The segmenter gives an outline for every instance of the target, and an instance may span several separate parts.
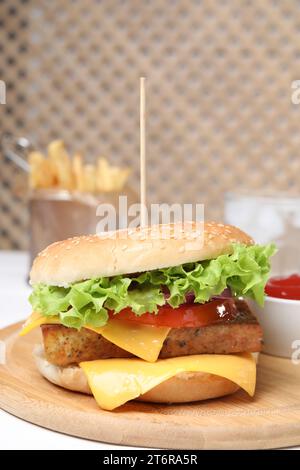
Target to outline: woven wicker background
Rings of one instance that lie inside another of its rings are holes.
[[[205,202],[207,218],[222,218],[223,193],[229,189],[242,188],[297,190],[299,185],[300,107],[291,104],[291,82],[300,77],[300,2],[291,0],[255,0],[251,1],[231,0],[176,1],[168,0],[141,1],[137,0],[75,1],[0,1],[0,78],[8,84],[7,104],[0,106],[2,132],[9,131],[18,136],[27,135],[43,148],[53,138],[61,137],[73,149],[80,149],[91,158],[103,154],[115,162],[131,165],[135,170],[131,180],[133,187],[138,188],[138,164],[139,138],[138,131],[139,75],[147,76],[148,193],[150,202]],[[22,188],[22,175],[2,157],[0,176],[0,247],[26,247],[27,213]]]

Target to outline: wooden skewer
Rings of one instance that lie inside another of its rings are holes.
[[[141,77],[140,80],[140,205],[141,203],[140,221],[141,227],[145,227],[147,224],[146,198],[146,144],[145,121],[145,77]]]

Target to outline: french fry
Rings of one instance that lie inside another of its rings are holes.
[[[130,169],[128,168],[123,168],[125,169],[118,168],[118,176],[116,181],[115,182],[115,191],[121,191],[125,185],[128,178],[130,174]]]
[[[84,191],[89,192],[94,192],[96,188],[96,177],[95,166],[91,164],[87,164],[83,166],[84,174],[83,172],[84,178],[83,177],[84,184]]]
[[[116,191],[116,189],[118,186],[119,177],[120,171],[118,167],[115,167],[111,166],[109,172],[110,184],[108,190],[111,191]]]
[[[57,182],[59,187],[64,189],[71,190],[74,188],[74,182],[71,163],[68,153],[66,151],[64,143],[62,140],[55,140],[49,144],[48,149],[49,160],[50,160],[55,168],[57,177]]]
[[[30,167],[29,184],[32,189],[38,188],[39,184],[39,176],[40,172],[39,169],[44,159],[44,156],[39,152],[35,151],[29,153],[28,159]]]
[[[122,168],[110,165],[105,158],[99,157],[96,165],[90,164],[85,164],[82,155],[77,152],[71,160],[62,140],[55,140],[48,145],[48,159],[41,152],[35,151],[29,154],[30,173],[29,182],[31,188],[59,188],[67,190],[77,190],[83,192],[100,192],[121,191],[127,180],[130,170],[127,168]]]
[[[106,159],[99,156],[97,166],[97,174],[96,187],[98,191],[118,191],[122,189],[129,175],[130,171],[128,168],[123,169],[114,166],[110,166]]]
[[[106,159],[102,157],[98,157],[97,168],[97,175],[96,179],[97,185],[97,189],[100,193],[102,191],[106,191],[109,189],[107,189],[110,185],[109,168],[108,163]]]
[[[72,161],[73,175],[74,177],[75,189],[79,191],[84,191],[85,184],[84,181],[84,177],[83,160],[82,156],[79,154],[75,154]]]
[[[55,186],[56,181],[55,180],[55,175],[53,170],[53,166],[51,164],[43,155],[43,154],[37,151],[29,153],[28,159],[30,167],[29,185],[33,189],[37,189],[41,188],[46,189]]]

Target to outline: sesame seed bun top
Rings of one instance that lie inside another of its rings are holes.
[[[30,282],[34,285],[40,283],[58,286],[66,286],[72,283],[87,279],[140,272],[178,265],[190,262],[201,261],[216,258],[218,255],[232,253],[232,243],[240,243],[246,245],[253,245],[253,240],[241,230],[233,226],[214,222],[202,223],[191,223],[160,225],[143,228],[129,229],[106,233],[102,235],[95,235],[76,237],[51,244],[35,258],[30,275]]]

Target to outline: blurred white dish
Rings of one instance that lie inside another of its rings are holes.
[[[273,355],[282,357],[291,358],[296,349],[300,349],[300,300],[290,300],[266,296],[265,300],[265,304],[263,308],[257,305],[254,301],[250,300],[249,303],[253,311],[256,315],[264,331],[264,339],[263,352]]]

